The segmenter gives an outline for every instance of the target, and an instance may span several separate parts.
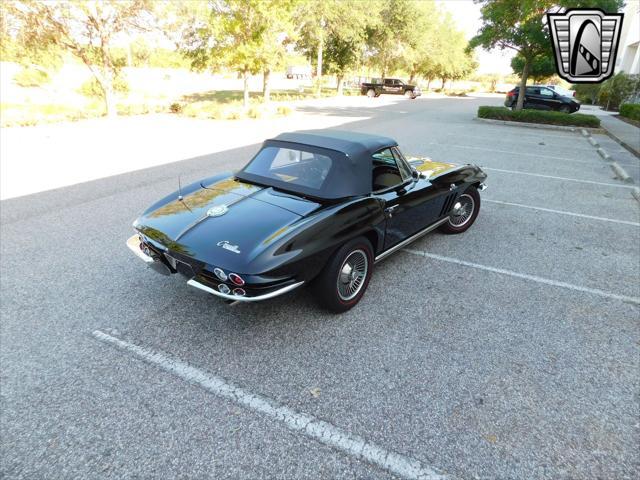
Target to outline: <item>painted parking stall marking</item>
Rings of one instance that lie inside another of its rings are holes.
[[[98,340],[131,354],[140,359],[180,378],[190,383],[200,386],[211,393],[280,422],[291,430],[305,435],[325,445],[329,446],[346,454],[363,460],[386,470],[395,475],[408,480],[442,480],[451,478],[424,464],[418,460],[386,449],[368,441],[359,436],[348,433],[329,423],[307,414],[297,412],[265,396],[251,393],[224,380],[163,353],[133,344],[96,329],[92,334]]]
[[[640,223],[632,221],[614,219],[583,214],[577,213],[534,206],[517,203],[482,198],[482,203],[490,203],[507,206],[512,206],[522,208],[557,214],[570,216],[592,220],[615,223],[640,227]]]
[[[622,188],[631,189],[635,188],[632,186],[612,183],[578,179],[548,175],[540,174],[529,172],[518,171],[486,167],[482,167],[484,170],[497,172],[532,176],[551,179],[581,183],[598,185]]]
[[[428,142],[427,145],[437,145],[442,147],[451,148],[449,147],[458,148],[476,150],[498,153],[510,154],[516,156],[529,156],[539,158],[545,158],[555,160],[561,160],[576,163],[589,164],[598,163],[592,161],[580,160],[571,158],[554,156],[537,153],[516,152],[512,151],[489,148],[455,144],[446,144],[435,142]]]
[[[429,252],[406,248],[401,251],[415,255],[455,264],[523,279],[539,283],[572,290],[607,298],[618,300],[638,305],[640,305],[640,298],[623,295],[605,291],[598,289],[581,286],[528,274],[521,273],[505,269],[493,267],[435,254]]]

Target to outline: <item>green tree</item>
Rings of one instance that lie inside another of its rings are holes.
[[[406,40],[400,60],[402,69],[409,73],[409,83],[414,83],[417,76],[419,76],[439,59],[444,45],[444,37],[439,36],[441,24],[439,11],[433,2],[412,1],[411,4],[414,14],[407,26]]]
[[[318,0],[311,0],[299,4],[296,15],[300,20],[300,32],[297,43],[298,49],[309,57],[315,58],[316,71],[318,80],[325,73],[336,75],[338,95],[342,94],[343,79],[348,72],[361,64],[367,40],[367,29],[378,21],[377,16],[372,14],[375,10],[375,5],[357,0],[332,0],[325,2]]]
[[[544,81],[557,74],[555,61],[552,52],[548,51],[532,58],[531,63],[529,67],[528,74],[535,82],[539,83]],[[512,58],[511,63],[511,67],[514,73],[518,74],[522,72],[524,68],[525,59],[519,54]]]
[[[265,103],[270,101],[270,77],[271,73],[274,69],[283,67],[287,54],[287,46],[294,43],[295,35],[295,31],[293,19],[293,12],[296,4],[294,0],[281,0],[274,3],[276,6],[269,11],[269,18],[267,19],[268,29],[264,31],[260,47],[257,52],[257,61],[263,73],[263,100]]]
[[[16,27],[18,41],[27,49],[42,51],[53,47],[70,53],[81,60],[91,72],[102,92],[107,115],[116,116],[114,84],[123,62],[113,52],[113,41],[115,36],[146,28],[145,23],[151,13],[151,4],[146,0],[104,0],[100,1],[64,0],[53,2],[43,2],[32,0],[25,0],[18,2],[12,2],[7,5],[7,13]]]
[[[520,82],[519,94],[516,109],[522,109],[527,80],[533,62],[535,58],[548,52],[550,41],[545,14],[563,8],[582,7],[599,8],[609,12],[617,12],[623,4],[623,0],[474,0],[481,5],[482,25],[476,36],[470,42],[470,49],[480,46],[486,49],[499,48],[503,49],[508,48],[514,50],[523,60]]]
[[[373,65],[379,69],[382,78],[406,64],[405,54],[410,50],[414,33],[413,27],[415,13],[414,9],[415,3],[410,0],[386,0],[382,5],[379,15],[379,22],[369,29],[369,42],[370,54],[373,61]]]
[[[184,33],[183,50],[192,61],[192,67],[198,69],[215,69],[225,67],[234,69],[243,76],[243,104],[245,108],[249,106],[249,90],[248,83],[249,75],[261,72],[266,73],[265,97],[268,98],[268,74],[284,54],[284,43],[287,37],[286,27],[293,5],[293,0],[227,0],[213,3],[206,22],[194,25]]]

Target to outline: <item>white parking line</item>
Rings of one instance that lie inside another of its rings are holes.
[[[633,186],[618,184],[585,180],[547,175],[528,172],[516,171],[511,170],[501,169],[486,167],[481,167],[485,170],[506,173],[516,174],[546,178],[558,180],[589,184],[617,187],[622,188],[633,189]]]
[[[537,135],[536,140],[530,141],[518,141],[518,146],[534,148],[544,147],[551,148],[569,148],[573,151],[587,151],[592,152],[595,150],[590,146],[577,147],[574,145],[569,146],[565,144],[550,143],[546,137]],[[487,136],[477,135],[471,135],[465,132],[461,132],[459,133],[450,133],[444,134],[444,136],[453,137],[460,139],[461,135],[465,139],[472,138],[481,139],[485,144],[488,140]],[[495,141],[509,143],[511,147],[515,143],[510,140],[505,140],[504,137],[501,139],[490,138],[490,143]],[[575,135],[571,133],[572,137],[563,137],[575,144]],[[543,140],[544,145],[540,145],[540,140]]]
[[[484,202],[529,209],[552,213],[588,219],[634,226],[640,227],[640,223],[631,221],[619,220],[608,218],[588,215],[565,211],[546,208],[527,205],[517,203],[507,202],[482,198],[482,202]]]
[[[556,160],[562,160],[576,163],[587,164],[598,164],[594,157],[594,161],[580,160],[564,157],[553,156],[535,153],[518,152],[501,150],[490,148],[472,146],[455,144],[444,144],[436,142],[428,142],[427,145],[436,145],[448,148],[450,147],[485,151],[497,153],[501,153],[510,154],[516,156],[530,156],[538,158],[546,158]]]
[[[640,305],[640,298],[617,294],[601,290],[572,284],[549,279],[533,275],[525,274],[504,269],[487,266],[453,258],[422,251],[406,248],[402,250],[408,253],[433,259],[465,266],[482,270],[532,281],[539,283],[568,289],[608,298],[619,300]]]
[[[397,476],[411,480],[442,480],[448,477],[437,472],[434,468],[424,465],[418,460],[385,449],[370,442],[359,436],[348,433],[324,421],[307,414],[299,413],[264,396],[248,392],[224,380],[167,355],[124,341],[96,329],[92,335],[97,339],[125,351],[182,379],[199,386],[216,395],[283,423],[289,429],[303,434],[321,443],[334,448],[346,454],[368,462],[386,470]]]

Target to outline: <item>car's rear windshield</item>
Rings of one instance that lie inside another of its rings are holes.
[[[263,148],[245,168],[243,172],[269,179],[287,183],[293,186],[301,186],[316,190],[320,190],[327,178],[333,162],[330,157],[319,153],[290,148],[268,146]]]
[[[242,180],[312,197],[334,199],[370,193],[370,166],[350,158],[342,152],[309,145],[269,140],[249,163],[235,175]]]

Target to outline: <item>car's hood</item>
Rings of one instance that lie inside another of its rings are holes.
[[[407,156],[408,162],[417,170],[428,178],[435,177],[449,170],[457,168],[458,165],[450,163],[438,162],[434,161],[427,157]]]
[[[191,185],[182,189],[183,198],[179,200],[179,192],[170,195],[147,210],[135,223],[135,227],[152,240],[171,250],[194,258],[209,264],[222,266],[245,274],[244,268],[260,253],[292,228],[297,221],[319,208],[319,204],[296,196],[276,191],[271,188],[240,182],[231,177]]]

